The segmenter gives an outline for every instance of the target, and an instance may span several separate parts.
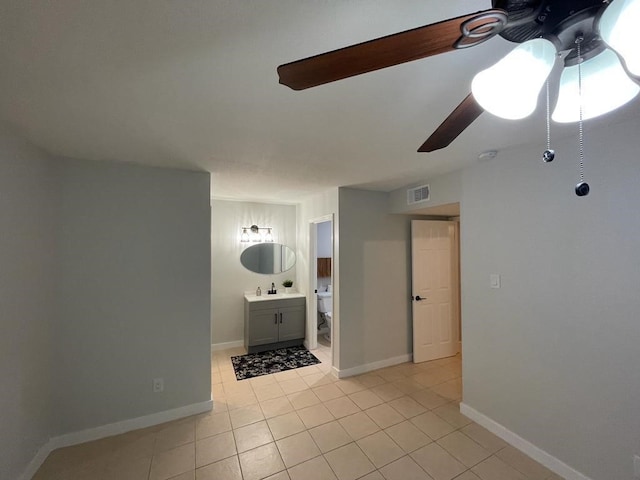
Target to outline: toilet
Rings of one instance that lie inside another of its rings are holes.
[[[332,294],[331,290],[326,292],[317,292],[318,300],[318,311],[326,322],[329,329],[329,332],[324,335],[324,338],[329,341],[331,341],[331,333],[332,301]]]

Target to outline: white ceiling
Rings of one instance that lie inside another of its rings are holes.
[[[416,154],[417,148],[467,94],[473,74],[496,61],[514,46],[498,37],[469,50],[453,52],[299,92],[278,84],[276,66],[340,47],[491,7],[489,0],[225,0],[129,0],[125,1],[39,0],[11,0],[4,3],[0,17],[0,116],[32,141],[54,155],[93,160],[114,160],[211,171],[215,197],[293,203],[306,195],[336,186],[350,186],[387,191],[474,163],[479,152],[545,140],[543,109],[526,121],[506,122],[484,114],[448,148],[431,154]],[[637,101],[626,115],[638,115]],[[565,135],[576,128],[558,130],[555,135]]]

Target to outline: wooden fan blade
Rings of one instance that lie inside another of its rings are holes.
[[[495,26],[506,20],[506,11],[499,9],[490,9],[383,37],[315,56],[282,65],[277,68],[280,83],[296,90],[300,90],[415,60],[454,50],[457,42],[459,47],[467,47],[480,43],[498,33],[501,28]],[[462,32],[462,24],[467,21],[472,24],[473,35],[464,36]]]
[[[418,150],[418,152],[431,152],[446,147],[469,126],[477,119],[484,110],[477,102],[470,93],[455,109],[423,144]]]

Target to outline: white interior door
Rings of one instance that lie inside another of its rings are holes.
[[[457,248],[457,223],[447,221],[436,221],[412,220],[412,283],[413,309],[413,360],[417,363],[455,355],[458,351],[457,316],[458,275]]]

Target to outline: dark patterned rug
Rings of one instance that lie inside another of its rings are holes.
[[[241,380],[303,367],[317,364],[321,362],[303,346],[292,347],[251,354],[230,357],[232,362],[237,380]]]

